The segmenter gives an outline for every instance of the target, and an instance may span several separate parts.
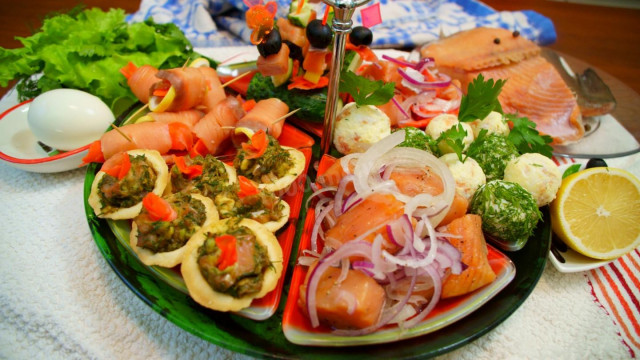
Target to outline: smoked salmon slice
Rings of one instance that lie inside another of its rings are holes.
[[[536,123],[539,132],[552,136],[555,144],[566,144],[574,142],[582,138],[585,131],[582,121],[581,111],[574,95],[553,65],[541,56],[537,56],[512,65],[468,73],[466,78],[467,84],[480,73],[486,78],[497,79],[508,79],[502,89],[499,99],[505,113],[513,113],[521,117],[526,117]]]
[[[221,82],[219,78],[216,70],[210,67],[200,67],[196,69],[198,69],[201,73],[204,78],[206,85],[206,93],[204,97],[201,105],[204,106],[205,110],[208,111],[212,110],[218,103],[226,98],[226,94]]]
[[[151,95],[151,86],[160,80],[156,76],[159,70],[151,65],[142,65],[136,69],[136,71],[127,79],[127,83],[134,95],[143,103],[148,103]]]
[[[224,141],[229,138],[233,127],[243,113],[242,107],[238,100],[233,97],[229,97],[220,102],[199,121],[193,128],[194,134],[203,142],[207,149],[212,154],[216,154],[220,149]]]
[[[175,90],[175,97],[169,106],[165,111],[174,111],[187,110],[201,104],[204,98],[207,88],[205,77],[202,76],[202,72],[197,68],[185,67],[187,68],[177,68],[158,71],[156,75],[158,81],[152,86],[151,91],[158,89],[168,88],[165,82],[168,82]]]
[[[481,225],[481,217],[474,214],[468,214],[452,221],[444,231],[455,236],[448,238],[449,242],[461,252],[462,256],[461,260],[467,267],[463,272],[457,275],[451,274],[447,277],[443,284],[441,298],[447,298],[462,295],[473,291],[483,286],[492,282],[496,277],[488,261],[487,255],[488,251]]]
[[[184,124],[191,128],[204,116],[204,112],[197,110],[183,110],[185,111],[171,112],[164,112],[160,113],[150,112],[145,115],[148,116],[154,121],[161,123],[168,123],[179,122]]]
[[[251,111],[250,111],[241,119],[237,122],[237,127],[243,127],[248,128],[256,132],[259,130],[263,130],[268,134],[275,138],[279,138],[284,124],[283,116],[289,112],[289,106],[278,98],[270,98],[258,101]]]
[[[103,155],[106,160],[112,156],[123,151],[127,151],[137,149],[146,149],[157,150],[160,154],[164,154],[171,150],[172,142],[168,124],[152,122],[143,122],[123,126],[116,130],[111,130],[102,135],[100,141]],[[122,135],[125,134],[129,139]]]

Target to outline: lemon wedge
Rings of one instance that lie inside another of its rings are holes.
[[[588,257],[606,260],[617,258],[631,251],[640,245],[640,180],[630,173],[621,169],[605,167],[586,169],[571,175],[563,180],[556,197],[550,206],[553,230],[558,237],[574,250]]]
[[[171,86],[168,91],[167,94],[158,101],[159,97],[152,96],[149,101],[149,109],[154,112],[163,112],[167,110],[175,98],[176,94],[175,90],[173,86]]]

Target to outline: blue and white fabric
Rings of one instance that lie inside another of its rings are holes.
[[[498,12],[477,0],[374,0],[364,5],[365,8],[379,2],[382,16],[382,23],[371,27],[374,37],[373,48],[401,48],[414,47],[456,32],[477,27],[500,27],[518,31],[524,36],[542,45],[547,45],[556,41],[555,29],[551,20],[536,12],[527,10],[510,12],[504,11]],[[248,7],[241,0],[142,0],[138,11],[128,16],[129,22],[139,22],[151,17],[158,23],[174,22],[182,30],[195,47],[213,47],[247,45],[251,30],[245,25],[244,14]],[[275,0],[278,5],[278,16],[286,16],[292,0]],[[312,4],[319,14],[323,14],[326,4],[317,1]],[[354,26],[362,24],[359,7],[353,17]]]

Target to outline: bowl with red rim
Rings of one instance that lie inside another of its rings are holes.
[[[88,153],[89,144],[73,150],[67,151],[46,150],[41,146],[29,127],[27,120],[27,115],[32,99],[11,107],[0,114],[0,161],[19,169],[32,172],[47,173],[61,172],[76,169],[83,166],[82,158]]]

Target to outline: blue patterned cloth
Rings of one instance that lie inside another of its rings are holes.
[[[511,30],[517,30],[525,37],[542,45],[547,45],[556,41],[555,29],[551,20],[533,11],[498,12],[479,1],[473,0],[375,0],[363,6],[370,6],[378,1],[381,9],[382,23],[372,27],[374,37],[373,48],[393,48],[413,47],[459,31],[482,26],[487,27],[502,27]],[[138,11],[128,16],[129,22],[139,22],[151,17],[157,22],[162,23],[172,22],[179,26],[195,47],[213,47],[247,45],[251,30],[245,25],[244,16],[247,6],[240,0],[142,0]],[[275,0],[278,5],[278,17],[286,16],[291,0]],[[312,3],[319,15],[323,13],[326,5],[322,2]],[[361,24],[360,9],[356,9],[353,18],[354,26]]]

